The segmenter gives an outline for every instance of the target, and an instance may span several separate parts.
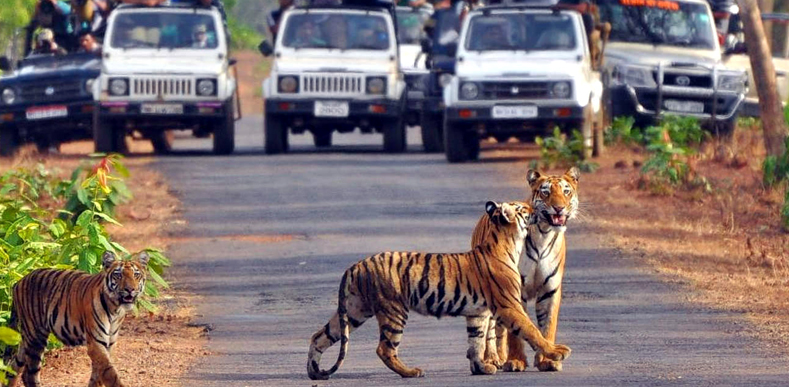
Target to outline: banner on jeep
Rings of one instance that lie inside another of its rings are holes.
[[[673,1],[661,0],[620,0],[620,4],[624,6],[631,6],[642,7],[657,8],[665,10],[674,11],[679,11],[680,8],[678,3]]]

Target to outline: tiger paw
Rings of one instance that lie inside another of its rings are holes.
[[[503,367],[503,371],[508,372],[524,372],[528,366],[528,364],[526,360],[515,359],[511,359],[504,363]]]
[[[404,373],[400,373],[403,378],[424,377],[425,375],[424,371],[419,368],[414,368],[406,370]]]
[[[477,360],[470,362],[470,367],[472,375],[491,375],[496,373],[499,369],[495,365],[489,364],[484,361]]]
[[[555,361],[561,361],[566,359],[570,356],[571,350],[568,346],[563,345],[559,344],[556,344],[548,351],[541,352],[540,354],[549,359]]]
[[[557,361],[553,361],[546,358],[541,354],[537,353],[534,360],[536,368],[542,372],[558,372],[562,371],[562,363]]]
[[[491,365],[497,368],[497,369],[501,369],[503,363],[499,358],[498,356],[495,352],[491,354],[486,354],[486,355],[483,360],[484,363],[487,364]]]

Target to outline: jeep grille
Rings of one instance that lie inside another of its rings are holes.
[[[332,74],[303,74],[301,77],[302,93],[307,94],[332,96],[343,95],[358,95],[364,93],[364,77],[360,75]]]
[[[180,96],[193,96],[193,80],[190,78],[175,78],[169,77],[167,78],[137,78],[132,80],[132,95],[137,96],[152,96],[157,97]]]
[[[533,99],[546,99],[550,97],[549,82],[538,81],[536,82],[486,82],[481,85],[481,94],[484,99],[506,100]]]
[[[21,99],[26,102],[30,103],[47,102],[51,102],[69,100],[79,96],[83,93],[83,84],[84,80],[54,80],[50,81],[37,82],[29,84],[24,84],[21,88]]]

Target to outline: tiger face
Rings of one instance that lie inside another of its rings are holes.
[[[486,211],[492,223],[499,227],[506,228],[514,228],[517,237],[525,237],[528,230],[528,226],[533,223],[532,208],[529,204],[521,202],[507,202],[499,204],[492,201],[486,202]]]
[[[117,260],[114,253],[108,251],[102,256],[103,267],[106,274],[104,285],[105,285],[105,292],[124,309],[130,310],[138,297],[144,290],[146,276],[147,264],[150,256],[145,252],[140,252],[135,260]]]
[[[562,175],[544,175],[535,170],[528,170],[527,179],[532,191],[532,205],[539,223],[545,222],[561,231],[565,230],[567,221],[574,218],[577,214],[579,204],[577,190],[580,174],[577,168],[572,167]]]

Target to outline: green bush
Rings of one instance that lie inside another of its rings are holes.
[[[540,159],[543,168],[547,169],[556,167],[567,168],[575,166],[584,172],[592,172],[598,168],[598,164],[584,160],[583,156],[584,146],[584,141],[582,133],[577,130],[573,130],[569,138],[566,134],[562,133],[560,129],[556,126],[551,137],[536,137],[535,142],[540,148]]]
[[[642,141],[648,153],[648,157],[642,166],[641,174],[648,182],[653,191],[664,192],[670,192],[670,188],[689,183],[694,183],[693,186],[703,185],[709,191],[709,185],[703,177],[693,176],[688,163],[688,158],[696,153],[696,148],[707,135],[701,127],[697,119],[689,117],[666,116],[659,125],[646,128],[643,133]]]
[[[635,127],[635,119],[632,117],[625,117],[621,116],[615,118],[610,128],[605,133],[605,141],[607,145],[618,143],[626,145],[641,144],[643,141],[643,135],[641,130]]]
[[[40,165],[33,169],[21,168],[9,171],[0,177],[0,326],[7,325],[10,315],[13,285],[30,272],[40,268],[76,269],[95,274],[101,270],[101,256],[107,249],[115,252],[126,260],[131,254],[119,243],[112,241],[105,228],[106,223],[119,224],[112,216],[114,207],[130,199],[131,195],[122,178],[129,175],[121,163],[118,155],[103,156],[91,167],[84,163],[76,169],[69,179],[61,179]],[[146,282],[145,297],[138,299],[138,307],[152,312],[156,309],[147,299],[159,296],[159,289],[168,286],[161,276],[163,269],[169,265],[169,260],[157,249],[146,249],[150,256],[148,268],[150,281]],[[14,345],[13,341],[0,344],[0,353],[6,345]]]
[[[231,36],[231,48],[236,49],[256,49],[256,48],[264,38],[257,30],[241,22],[236,18],[232,16],[228,16],[228,26]]]

